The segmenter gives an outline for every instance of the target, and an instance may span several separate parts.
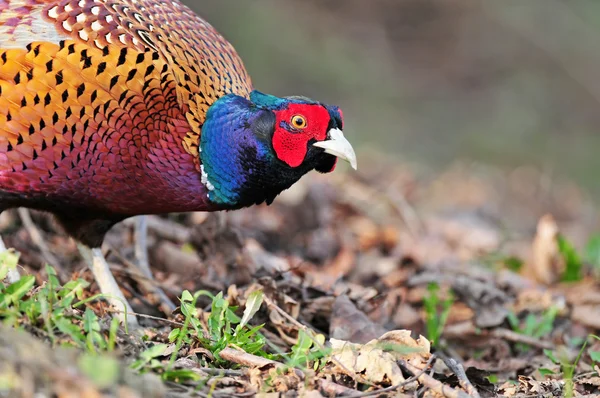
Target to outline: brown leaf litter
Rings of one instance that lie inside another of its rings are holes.
[[[228,364],[214,369],[215,356],[198,342],[183,345],[177,354],[176,369],[191,369],[206,378],[207,387],[196,395],[231,396],[354,396],[432,396],[556,396],[565,392],[565,370],[548,358],[544,350],[564,352],[567,358],[576,358],[580,346],[575,343],[600,330],[600,287],[597,270],[585,263],[581,282],[560,283],[564,263],[556,246],[557,233],[566,237],[580,250],[598,225],[597,213],[585,194],[568,182],[555,181],[538,190],[534,184],[544,176],[531,168],[507,172],[459,162],[437,177],[415,173],[408,167],[381,160],[365,160],[359,173],[306,177],[270,205],[221,214],[195,214],[149,217],[149,252],[157,283],[176,304],[182,290],[224,292],[224,297],[242,312],[251,291],[262,290],[266,300],[250,323],[265,325],[261,331],[270,343],[268,353],[289,352],[302,332],[324,337],[323,350],[332,350],[330,356],[313,367],[288,368],[282,359],[266,359],[229,346],[221,354]],[[0,362],[0,392],[5,379],[16,380],[14,387],[22,395],[51,392],[62,396],[152,396],[192,396],[197,393],[189,384],[159,383],[150,375],[138,376],[126,370],[126,342],[117,353],[120,376],[109,388],[101,389],[75,366],[79,353],[50,349],[46,343],[11,332],[0,335],[0,353],[12,359]],[[45,253],[38,247],[41,238],[64,273],[63,281],[77,275],[92,281],[74,246],[45,214],[31,213],[39,236],[35,238],[15,212],[3,213],[0,224],[5,243],[21,252],[22,269],[35,275],[40,283],[45,280]],[[149,342],[166,342],[170,331],[184,320],[180,312],[165,313],[150,285],[130,269],[133,256],[131,221],[113,227],[105,246],[108,260],[134,310],[156,317],[142,318]],[[439,300],[454,296],[438,347],[431,348],[427,339],[427,312],[423,305],[430,283],[439,284]],[[590,342],[574,370],[573,389],[575,396],[599,393],[598,370],[589,353],[600,350]],[[206,323],[211,303],[203,297],[197,306],[201,322]],[[507,266],[509,258],[524,263],[521,269]],[[108,307],[96,303],[91,307],[101,314]],[[544,367],[555,374],[539,373]],[[98,289],[92,284],[89,295]]]

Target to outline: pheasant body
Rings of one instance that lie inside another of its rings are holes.
[[[336,158],[313,143],[326,141],[330,129],[342,129],[341,111],[304,98],[280,99],[254,91],[249,77],[234,48],[206,22],[178,1],[140,0],[0,0],[0,209],[22,206],[46,210],[56,214],[69,233],[88,245],[98,246],[107,230],[115,223],[132,215],[186,211],[231,209],[271,200],[312,168],[326,172],[333,170]],[[290,107],[299,111],[288,115]]]

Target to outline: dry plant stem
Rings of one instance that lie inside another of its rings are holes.
[[[145,276],[149,279],[154,279],[151,272],[148,258],[147,235],[148,228],[146,216],[139,216],[135,218],[134,237],[135,243],[134,248],[134,252],[138,267]]]
[[[222,359],[242,365],[250,367],[263,367],[269,365],[279,368],[279,367],[283,368],[284,364],[279,362],[260,357],[252,354],[249,354],[243,351],[228,347],[222,350],[219,355]]]
[[[463,322],[461,323],[445,327],[444,334],[447,338],[455,338],[463,339],[467,336],[472,335],[480,337],[492,337],[501,339],[516,343],[524,343],[536,348],[545,349],[550,349],[554,348],[554,344],[540,340],[536,338],[518,333],[508,329],[502,328],[497,328],[490,330],[477,331],[473,323],[471,322]]]
[[[57,272],[61,280],[65,281],[69,279],[63,269],[59,262],[49,249],[42,235],[31,218],[29,210],[25,208],[18,208],[17,210],[20,218],[32,241],[39,249],[45,261],[53,267]]]
[[[153,277],[151,272],[148,268],[149,277],[147,274],[142,268],[132,263],[119,253],[118,250],[112,250],[112,253],[129,268],[129,275],[137,279],[138,282],[148,291],[157,295],[162,304],[166,307],[167,311],[172,312],[177,306],[171,301],[158,284]]]
[[[167,319],[146,314],[144,314],[133,312],[128,312],[127,315],[149,319],[150,319],[167,323],[178,327],[182,327],[185,325],[182,323],[178,322]],[[112,308],[107,310],[107,312],[114,313],[124,314],[125,313],[121,310],[115,309],[116,308]]]
[[[417,238],[423,234],[426,229],[425,225],[414,208],[409,203],[401,192],[394,188],[389,190],[386,196],[393,207],[395,207],[403,220],[413,238]]]
[[[455,373],[459,381],[460,386],[472,397],[476,398],[480,398],[480,395],[468,378],[465,371],[463,367],[459,362],[454,359],[442,354],[440,357],[451,371]]]
[[[161,238],[180,243],[184,243],[190,240],[191,233],[190,229],[172,221],[155,216],[146,216],[147,225],[148,229]],[[131,226],[135,226],[136,221],[133,219],[129,219],[122,222],[126,225]]]
[[[517,343],[522,343],[527,344],[533,347],[543,349],[551,349],[555,347],[554,343],[542,341],[534,337],[529,336],[518,333],[508,329],[502,328],[497,328],[490,331],[489,335],[506,340]]]
[[[20,275],[17,269],[10,269],[6,277],[8,284],[11,284],[16,282],[20,280]],[[0,236],[0,252],[6,251],[7,249]]]
[[[153,285],[153,286],[162,287],[163,285],[155,280],[149,280],[138,271],[136,266],[132,262],[128,260],[120,254],[117,250],[110,246],[108,246],[110,250],[110,254],[115,256],[115,257],[124,264],[113,263],[111,266],[111,270],[127,275],[134,279],[139,283],[145,283]],[[176,290],[167,286],[166,288],[172,293],[176,294],[180,293],[180,290]]]
[[[197,370],[213,376],[221,376],[236,377],[243,376],[246,372],[239,370],[226,369],[222,369],[210,368],[201,367],[199,368],[194,368]]]
[[[336,396],[341,395],[345,397],[351,396],[351,394],[355,394],[356,390],[352,389],[325,379],[319,379],[318,382],[320,388],[326,393],[330,396]]]
[[[445,385],[439,381],[430,376],[426,373],[422,373],[416,378],[423,386],[428,388],[434,392],[443,396],[447,398],[469,398],[469,395],[464,392]],[[399,364],[415,375],[421,372],[421,369],[420,369],[406,361],[400,359]]]
[[[320,343],[316,339],[312,338],[314,331],[311,330],[297,320],[291,316],[272,301],[269,297],[265,295],[264,300],[269,308],[278,312],[285,318],[289,320],[293,324],[304,331],[312,340],[315,345],[321,350],[325,350],[325,347]],[[331,360],[337,364],[340,368],[347,372],[347,374],[354,378],[354,380],[359,381],[363,383],[368,384],[366,380],[357,374],[353,371],[349,369],[340,361],[332,354]]]
[[[113,307],[117,309],[122,308],[124,303],[127,314],[133,311],[120,289],[104,257],[100,248],[96,248],[92,249],[78,242],[78,248],[82,256],[88,265],[93,274],[95,279],[99,286],[101,292],[111,297],[106,298]],[[135,317],[127,317],[128,325],[132,330],[139,326]],[[119,320],[124,323],[125,319],[123,312],[117,314]]]
[[[200,391],[195,387],[187,386],[177,383],[170,381],[164,381],[165,385],[171,388],[171,389],[167,397],[172,398],[177,398],[182,397],[180,398],[197,397],[207,398],[210,396],[201,391]]]
[[[380,394],[392,392],[396,391],[402,387],[414,382],[417,381],[420,376],[424,374],[430,369],[436,358],[435,354],[431,355],[424,368],[403,382],[397,384],[386,388],[381,389],[358,394],[348,396],[347,398],[361,398],[366,397],[377,396]]]
[[[193,253],[185,252],[181,250],[181,245],[167,240],[160,240],[153,249],[153,257],[158,264],[166,271],[178,275],[185,275],[194,273],[199,274],[206,271],[197,254]]]

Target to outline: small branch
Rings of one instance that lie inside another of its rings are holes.
[[[420,369],[406,361],[400,359],[399,363],[406,369],[415,375],[420,374],[417,378],[420,383],[424,386],[430,389],[434,392],[443,396],[447,398],[469,398],[469,395],[463,391],[455,389],[444,384],[430,376],[426,373],[421,373]]]
[[[150,319],[163,322],[168,323],[175,326],[182,327],[184,326],[184,324],[179,322],[174,321],[164,318],[133,312],[127,312],[127,315],[131,315],[143,318]],[[106,311],[112,313],[119,313],[123,314],[125,312],[124,311],[116,309],[117,308],[107,308]]]
[[[149,277],[142,268],[137,266],[127,259],[117,250],[111,247],[113,256],[114,254],[128,269],[128,273],[133,277],[149,292],[156,294],[161,302],[169,312],[175,311],[176,306],[165,293],[158,282],[152,276],[151,271]]]
[[[222,350],[219,355],[222,359],[242,365],[250,367],[256,367],[261,368],[266,366],[271,365],[277,368],[283,368],[284,364],[279,362],[260,357],[240,350],[228,347]]]
[[[147,227],[147,216],[139,216],[135,218],[134,238],[135,242],[134,249],[134,254],[138,263],[138,269],[149,279],[153,279],[152,273],[150,269],[148,256]]]
[[[32,220],[28,209],[24,208],[18,208],[18,213],[25,228],[30,236],[32,241],[39,249],[45,261],[52,266],[56,270],[62,281],[65,281],[69,279],[63,269],[59,262],[49,249],[41,233]]]
[[[497,328],[490,331],[489,335],[499,338],[507,340],[512,342],[521,343],[527,344],[533,347],[543,349],[551,349],[556,346],[550,342],[542,341],[534,337],[521,334],[508,329],[502,328]]]
[[[243,376],[246,372],[239,370],[226,369],[210,368],[201,367],[199,368],[195,368],[193,369],[198,370],[212,376],[225,376],[234,377]]]
[[[412,376],[404,381],[395,385],[385,388],[367,392],[348,396],[347,398],[360,398],[373,396],[377,396],[384,393],[394,392],[404,386],[417,381],[420,376],[424,374],[430,369],[436,358],[435,354],[431,355],[424,368],[417,373]]]
[[[425,224],[421,219],[416,211],[410,204],[402,193],[397,189],[389,189],[385,194],[390,203],[396,210],[399,214],[413,238],[418,239],[426,230]]]
[[[184,243],[190,240],[191,233],[190,229],[172,221],[155,216],[147,216],[147,225],[148,229],[161,238],[180,243]],[[123,222],[125,225],[133,227],[135,224],[135,219],[128,219]]]
[[[459,383],[464,390],[472,397],[477,398],[481,398],[478,392],[468,378],[464,369],[462,365],[458,361],[443,354],[440,355],[440,357],[444,362],[449,369],[457,376]]]
[[[463,339],[467,336],[471,335],[479,337],[493,337],[517,343],[523,343],[539,349],[551,349],[555,346],[550,342],[542,341],[534,337],[521,334],[505,328],[497,328],[490,330],[477,330],[472,322],[464,322],[448,326],[444,331],[444,336],[447,338],[456,338]]]
[[[356,390],[352,389],[325,379],[318,379],[318,383],[321,389],[330,396],[335,396],[342,395],[345,397],[352,396],[350,395],[356,393]]]

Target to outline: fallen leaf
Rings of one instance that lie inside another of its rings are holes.
[[[395,346],[392,351],[394,356],[398,359],[410,360],[417,359],[421,360],[424,359],[424,364],[429,359],[431,346],[429,341],[425,337],[421,336],[416,340],[411,337],[411,330],[395,330],[385,333],[376,341],[381,344],[390,344]],[[408,348],[407,350],[403,350],[403,348]]]
[[[397,360],[402,359],[409,361],[416,366],[422,366],[430,355],[430,342],[421,335],[417,341],[411,337],[411,332],[407,330],[397,330],[386,333],[378,339],[374,339],[363,345],[335,339],[330,340],[332,350],[330,361],[336,372],[340,372],[354,378],[359,374],[370,383],[379,384],[397,384],[405,381],[402,372],[397,364]]]
[[[600,305],[578,305],[573,308],[571,315],[572,322],[577,322],[594,329],[600,329]]]
[[[333,350],[333,355],[336,360],[337,372],[343,373],[353,378],[356,373],[362,374],[367,381],[376,384],[397,384],[404,381],[404,377],[393,356],[379,348],[350,343],[342,340],[330,339]],[[338,363],[344,366],[339,366]]]
[[[550,284],[558,280],[560,271],[559,266],[559,256],[557,243],[557,239],[559,228],[551,214],[546,214],[539,220],[535,237],[532,245],[531,260],[525,264],[525,272],[531,275],[537,280],[545,284]]]

